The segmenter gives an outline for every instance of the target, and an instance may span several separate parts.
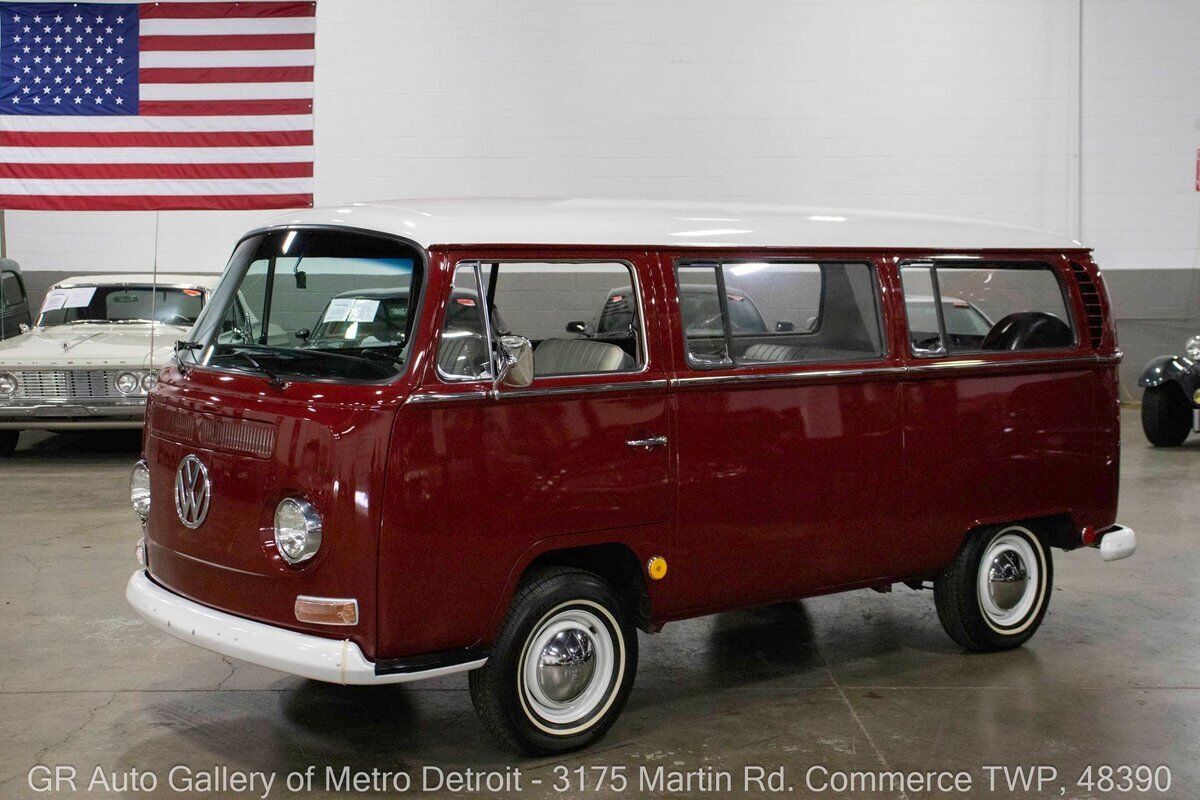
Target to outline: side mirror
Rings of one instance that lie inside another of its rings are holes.
[[[294,336],[298,339],[302,340],[307,341],[311,335],[311,329],[300,329],[294,332]]]
[[[20,333],[24,334],[30,332],[31,328],[29,324],[25,323],[20,323],[18,327],[20,332]]]
[[[587,322],[583,321],[571,321],[566,324],[565,329],[568,332],[587,336],[589,334]]]
[[[775,332],[782,333],[795,331],[795,325],[792,321],[778,320],[775,324]]]
[[[307,288],[307,273],[303,271],[295,270],[294,275],[296,288],[302,290]]]
[[[498,341],[498,361],[495,381],[493,387],[493,397],[498,397],[500,385],[514,388],[526,388],[532,383],[534,376],[534,361],[532,344],[527,338],[513,335],[502,335]]]

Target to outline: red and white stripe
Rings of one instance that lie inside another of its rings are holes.
[[[51,210],[250,209],[307,207],[312,205],[315,2],[165,2],[140,4],[138,116],[42,116],[0,115],[0,208]]]

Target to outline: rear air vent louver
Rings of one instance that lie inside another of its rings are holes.
[[[1091,344],[1094,349],[1100,349],[1103,333],[1103,311],[1100,293],[1095,281],[1082,265],[1072,262],[1071,267],[1076,279],[1084,306],[1085,317]]]

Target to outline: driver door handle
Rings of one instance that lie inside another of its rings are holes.
[[[668,442],[668,436],[656,436],[651,438],[627,440],[626,445],[632,448],[643,448],[647,450],[657,447],[665,446]]]

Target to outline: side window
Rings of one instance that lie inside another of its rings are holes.
[[[478,265],[478,281],[473,263],[458,265],[439,352],[439,365],[444,375],[455,377],[480,377],[463,368],[453,371],[455,340],[470,336],[486,342],[483,312],[487,305],[491,335],[513,334],[529,339],[533,346],[535,377],[636,371],[645,359],[636,284],[630,266],[619,262],[483,262]],[[487,347],[483,348],[483,366],[490,371]],[[473,352],[479,344],[461,344]]]
[[[695,367],[862,360],[879,357],[884,352],[874,269],[867,263],[777,261],[763,262],[685,263],[678,268],[680,308],[689,357]]]
[[[25,302],[25,296],[20,282],[15,273],[9,272],[4,272],[0,278],[0,302],[7,308],[15,307]]]
[[[1075,337],[1061,284],[1051,267],[1040,263],[925,263],[902,264],[901,273],[905,299],[910,345],[914,354],[928,356],[956,353],[971,353],[1072,347]]]
[[[460,379],[481,379],[491,377],[490,350],[484,316],[484,305],[487,293],[482,289],[478,263],[460,264],[455,270],[438,352],[437,365],[443,375]]]

